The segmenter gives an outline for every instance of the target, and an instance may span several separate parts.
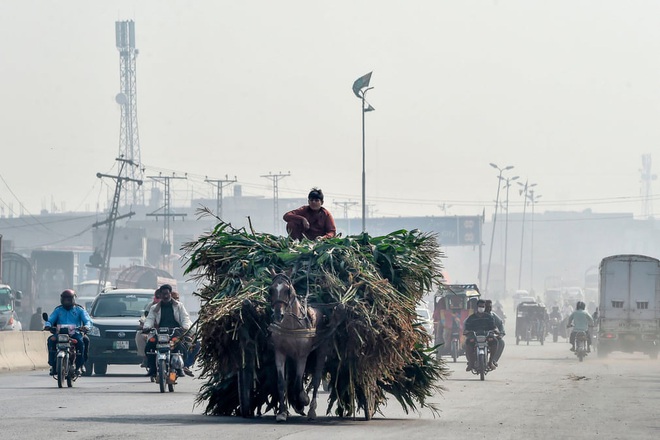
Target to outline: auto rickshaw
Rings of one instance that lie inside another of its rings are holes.
[[[464,321],[473,312],[475,303],[481,295],[476,284],[448,284],[440,286],[434,297],[434,308],[433,317],[435,333],[435,344],[437,348],[436,356],[451,356],[455,363],[459,356],[464,355],[463,344],[464,346],[463,325]]]
[[[538,340],[543,346],[547,331],[547,326],[549,319],[545,305],[538,303],[525,301],[518,305],[516,313],[516,344],[519,345],[520,341],[525,341],[528,346],[531,340]]]

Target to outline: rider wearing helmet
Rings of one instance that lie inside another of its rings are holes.
[[[575,351],[575,340],[576,332],[582,331],[586,332],[587,338],[587,352],[590,352],[591,344],[591,337],[589,329],[594,325],[593,317],[585,310],[585,303],[579,300],[576,305],[576,310],[569,316],[568,320],[567,327],[571,327],[573,324],[573,329],[570,335],[571,351]]]
[[[476,304],[476,311],[465,320],[464,325],[464,333],[466,336],[473,332],[486,334],[489,331],[497,331],[497,327],[494,319],[492,315],[486,312],[486,304],[485,300],[479,299]],[[466,372],[475,369],[476,363],[476,355],[475,351],[476,341],[474,338],[468,337],[465,342],[465,349],[467,361]],[[498,360],[494,357],[498,349],[498,343],[496,338],[488,339],[489,353],[490,351],[489,367],[494,370],[496,367],[492,360]]]
[[[71,289],[65,289],[60,296],[60,301],[61,305],[56,307],[44,325],[44,330],[49,330],[54,327],[58,328],[63,327],[75,328],[80,327],[85,331],[92,326],[92,322],[87,312],[82,306],[75,304],[75,292]],[[69,331],[71,337],[76,340],[79,354],[76,358],[76,373],[79,373],[86,359],[88,348],[81,333]],[[47,341],[48,353],[48,363],[51,367],[50,374],[55,376],[56,336],[50,336]]]

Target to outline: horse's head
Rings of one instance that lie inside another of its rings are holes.
[[[271,306],[273,313],[273,322],[281,323],[284,318],[286,311],[290,309],[296,298],[295,290],[292,282],[288,275],[282,273],[274,275],[269,290]]]

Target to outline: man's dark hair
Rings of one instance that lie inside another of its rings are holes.
[[[477,305],[483,304],[484,306],[486,303],[486,301],[482,299],[480,299],[477,301]]]
[[[168,284],[165,284],[161,285],[159,289],[158,289],[161,293],[166,290],[172,292],[173,290],[172,286]]]
[[[308,195],[308,200],[311,199],[318,199],[322,201],[324,200],[324,196],[322,190],[319,188],[314,187],[316,188],[312,188],[312,189]]]

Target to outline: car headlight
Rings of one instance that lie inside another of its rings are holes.
[[[101,336],[100,331],[98,327],[93,326],[89,328],[88,335],[91,336],[99,337]]]

